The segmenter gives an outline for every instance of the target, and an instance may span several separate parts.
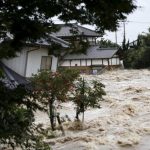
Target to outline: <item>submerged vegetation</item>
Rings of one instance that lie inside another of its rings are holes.
[[[32,81],[33,89],[33,93],[35,97],[41,104],[46,110],[48,106],[48,110],[47,110],[49,114],[50,122],[52,130],[55,130],[55,125],[56,111],[57,111],[54,105],[58,101],[63,102],[67,101],[69,97],[68,95],[68,91],[70,91],[73,85],[74,80],[78,77],[78,72],[74,70],[65,70],[63,71],[58,71],[54,73],[47,71],[40,72],[31,79]]]
[[[83,113],[83,121],[84,119],[84,113],[87,109],[88,108],[90,107],[95,108],[100,108],[100,101],[103,100],[103,95],[107,95],[106,94],[103,88],[106,87],[103,84],[95,80],[91,81],[93,82],[88,82],[83,78],[79,78],[76,82],[75,86],[74,86],[72,101],[75,103],[76,107],[76,119],[79,120],[79,114],[82,113]]]
[[[76,119],[79,120],[79,114],[85,112],[87,108],[91,107],[96,108],[94,107],[100,108],[100,104],[99,101],[104,100],[102,96],[106,94],[104,90],[104,85],[101,83],[95,80],[89,83],[83,79],[79,77],[78,71],[74,70],[67,69],[63,71],[58,71],[54,73],[47,71],[40,72],[32,78],[33,92],[34,96],[48,112],[50,120],[50,122],[52,130],[55,130],[56,126],[56,117],[58,120],[59,125],[61,123],[60,122],[57,115],[57,111],[56,104],[59,102],[67,102],[72,101],[75,103],[76,107]]]

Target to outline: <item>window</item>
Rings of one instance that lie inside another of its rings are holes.
[[[52,57],[50,56],[42,56],[41,61],[41,70],[50,70],[51,69],[52,61]]]

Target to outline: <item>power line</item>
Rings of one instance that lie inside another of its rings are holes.
[[[129,23],[135,23],[146,24],[150,24],[150,22],[146,22],[138,21],[132,21],[129,20],[125,21],[118,21],[120,22],[124,23],[122,22]]]

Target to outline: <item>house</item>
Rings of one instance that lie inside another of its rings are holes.
[[[96,42],[97,37],[98,38],[102,36],[98,33],[92,30],[79,25],[75,23],[73,24],[57,24],[57,25],[59,29],[59,31],[54,33],[53,34],[53,35],[66,41],[71,42],[69,41],[73,38],[71,37],[76,37],[76,40],[82,39],[84,41],[88,41],[90,45],[94,45],[98,44]]]
[[[94,31],[76,24],[59,24],[61,25],[56,25],[61,29],[57,32],[51,34],[48,39],[42,39],[35,42],[34,43],[26,42],[23,48],[20,52],[17,53],[17,57],[9,59],[5,59],[1,60],[3,70],[5,70],[6,76],[10,79],[16,81],[17,84],[25,83],[26,81],[25,77],[26,78],[30,77],[34,74],[37,74],[39,70],[50,70],[54,72],[56,71],[57,67],[57,66],[62,67],[79,67],[84,69],[88,69],[89,71],[98,70],[105,66],[119,66],[120,62],[119,58],[117,54],[117,49],[115,48],[100,48],[100,47],[97,43],[97,38],[101,37],[101,35]],[[61,45],[62,49],[67,49],[69,52],[69,50],[72,38],[73,40],[74,38],[75,44],[79,44],[80,39],[81,40],[85,42],[89,43],[89,45],[87,49],[85,54],[82,53],[78,54],[69,54],[65,55],[62,57],[60,62],[58,64],[58,57],[49,54],[49,46],[53,43],[55,43]]]
[[[19,52],[17,52],[17,57],[16,57],[9,59],[3,59],[2,62],[6,67],[4,68],[8,68],[10,69],[19,75],[23,77],[30,77],[34,74],[37,74],[39,70],[45,70],[49,69],[54,72],[56,71],[58,62],[58,58],[53,55],[49,55],[49,45],[53,42],[61,45],[63,49],[64,48],[67,48],[69,45],[69,43],[63,40],[52,35],[51,34],[48,40],[46,40],[42,39],[34,43],[26,43],[23,49]]]
[[[71,24],[66,25],[62,24],[58,25],[60,28],[60,30],[58,32],[54,33],[53,34],[58,37],[67,41],[70,42],[73,37],[77,37],[73,39],[78,40],[83,39],[81,40],[86,41],[89,43],[89,47],[87,48],[86,53],[70,54],[65,55],[61,60],[59,63],[59,67],[62,67],[77,68],[84,72],[88,70],[88,72],[90,72],[94,70],[99,70],[103,68],[104,67],[112,68],[113,67],[118,67],[123,64],[122,63],[118,55],[118,48],[102,48],[97,42],[97,38],[99,38],[102,36],[96,32],[92,30],[81,26],[76,24]]]
[[[101,48],[98,46],[90,46],[87,50],[86,54],[69,54],[65,56],[60,64],[61,64],[60,66],[62,67],[77,68],[81,70],[81,72],[89,72],[89,73],[97,70],[98,71],[105,67],[111,68],[113,67],[117,67],[121,65],[121,62],[117,54],[118,50],[117,48]]]

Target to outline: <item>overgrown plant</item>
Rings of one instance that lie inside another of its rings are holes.
[[[53,73],[49,71],[43,71],[38,73],[40,74],[34,75],[34,77],[32,79],[34,94],[36,98],[46,109],[48,105],[50,121],[52,130],[55,130],[55,124],[54,119],[56,116],[55,111],[54,113],[55,108],[54,107],[54,103],[56,100],[59,101],[63,102],[68,100],[68,91],[72,89],[71,88],[73,85],[74,80],[78,77],[78,72],[74,70],[70,70],[66,69],[67,70],[59,71]]]
[[[19,86],[13,89],[8,89],[10,88],[6,87],[4,83],[0,82],[0,145],[3,146],[10,147],[14,150],[15,148],[19,148],[28,150],[33,149],[39,150],[38,146],[39,148],[40,146],[40,150],[50,150],[50,148],[47,144],[43,142],[43,137],[41,133],[39,132],[40,128],[35,125],[34,122],[34,112],[38,109],[42,109],[34,99],[30,99],[33,98],[32,93],[27,89],[23,86]]]
[[[107,95],[106,94],[103,88],[106,87],[103,84],[95,80],[91,81],[93,82],[88,82],[83,78],[79,78],[75,85],[73,93],[73,95],[72,99],[76,106],[76,119],[79,120],[79,114],[82,113],[83,113],[83,121],[84,119],[84,113],[87,109],[89,107],[96,108],[100,108],[100,101],[104,100],[103,99],[103,95]]]

